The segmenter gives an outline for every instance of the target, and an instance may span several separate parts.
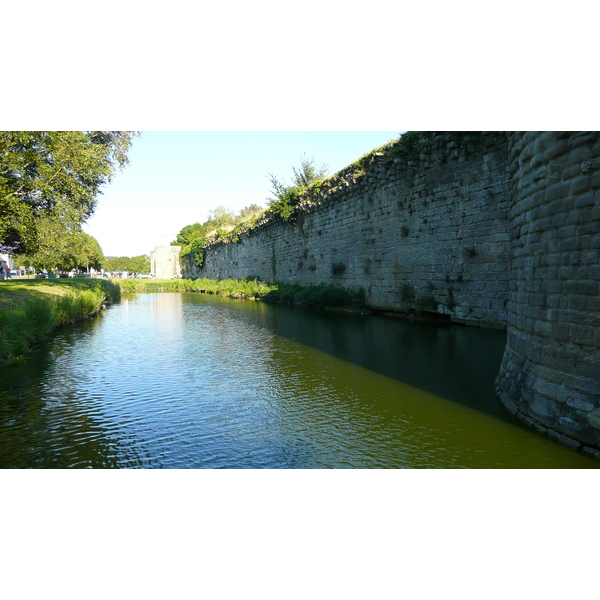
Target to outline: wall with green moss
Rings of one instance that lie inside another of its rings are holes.
[[[445,133],[423,133],[407,147],[391,146],[366,158],[360,165],[351,165],[327,182],[310,191],[296,208],[293,218],[287,221],[277,215],[270,215],[252,229],[237,236],[234,242],[221,242],[209,245],[203,268],[187,265],[187,274],[192,277],[239,278],[250,276],[305,285],[333,284],[356,290],[364,288],[367,305],[380,310],[427,311],[446,315],[454,321],[503,327],[507,321],[509,247],[508,224],[509,183],[507,134],[502,132]]]

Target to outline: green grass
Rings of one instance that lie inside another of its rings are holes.
[[[306,306],[323,307],[364,307],[364,293],[351,291],[341,287],[324,285],[314,286],[304,286],[282,283],[265,283],[256,278],[249,278],[238,280],[213,280],[204,278],[193,280],[186,279],[164,280],[115,280],[115,284],[119,286],[123,292],[187,291],[215,294],[227,297],[238,298],[243,297],[261,299],[269,303],[297,304]]]
[[[117,301],[120,297],[120,289],[109,281],[81,279],[77,280],[20,280],[0,281],[0,367],[24,361],[28,350],[44,341],[50,332],[57,328],[89,317],[99,312],[105,303]]]
[[[225,280],[214,280],[203,278],[194,280],[188,279],[156,280],[134,279],[118,279],[113,282],[124,292],[159,292],[163,291],[186,292],[202,292],[231,297],[245,296],[249,298],[261,298],[273,289],[273,285],[262,282],[257,279]]]

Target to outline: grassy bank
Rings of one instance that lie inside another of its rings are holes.
[[[360,307],[364,305],[364,296],[362,292],[355,292],[338,287],[322,285],[316,286],[304,286],[281,283],[266,283],[257,279],[227,280],[213,280],[204,278],[193,280],[186,279],[166,280],[115,280],[116,284],[125,292],[184,291],[207,293],[236,298],[256,298],[270,303],[293,304],[318,307]]]
[[[22,361],[27,350],[43,342],[49,333],[58,327],[87,318],[97,313],[105,303],[117,301],[120,296],[120,288],[109,281],[81,279],[69,280],[20,280],[0,281],[0,367]]]
[[[262,298],[273,289],[273,285],[262,282],[257,279],[227,280],[198,279],[194,280],[186,279],[158,280],[146,279],[114,279],[114,283],[124,292],[156,292],[160,291],[199,292],[214,294],[230,297],[237,297],[244,296],[248,298]]]
[[[0,282],[0,367],[22,361],[27,350],[43,342],[49,333],[58,327],[89,317],[97,313],[105,303],[117,301],[122,292],[156,292],[165,291],[209,293],[232,298],[251,298],[275,304],[292,304],[316,307],[360,307],[365,303],[362,294],[332,286],[304,286],[276,283],[266,283],[257,279],[225,280],[200,279],[194,280],[177,279],[173,280],[135,280],[67,279],[45,280],[13,280]]]

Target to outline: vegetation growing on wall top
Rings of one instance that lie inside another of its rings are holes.
[[[405,132],[396,139],[372,150],[344,169],[333,175],[327,176],[327,165],[317,165],[313,158],[301,157],[299,167],[292,167],[293,174],[290,185],[271,172],[267,176],[271,184],[271,196],[267,198],[268,208],[262,209],[255,205],[251,205],[252,211],[248,214],[236,216],[223,207],[219,207],[219,219],[215,213],[203,224],[198,223],[184,227],[173,243],[182,246],[181,259],[191,253],[189,246],[194,237],[204,238],[203,247],[215,242],[239,243],[241,234],[274,217],[290,222],[295,221],[298,205],[319,201],[340,187],[355,183],[367,173],[373,161],[377,159],[387,163],[398,157],[409,159],[418,154],[428,141],[425,132]],[[195,253],[196,261],[202,262],[199,253]]]

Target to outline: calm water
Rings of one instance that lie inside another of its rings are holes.
[[[116,467],[169,468],[594,468],[599,465],[528,430],[506,413],[495,398],[494,385],[505,341],[505,333],[464,327],[444,327],[408,323],[376,316],[364,317],[237,301],[202,294],[141,294],[125,299],[95,320],[58,332],[48,344],[34,353],[26,364],[0,370],[0,468]]]

